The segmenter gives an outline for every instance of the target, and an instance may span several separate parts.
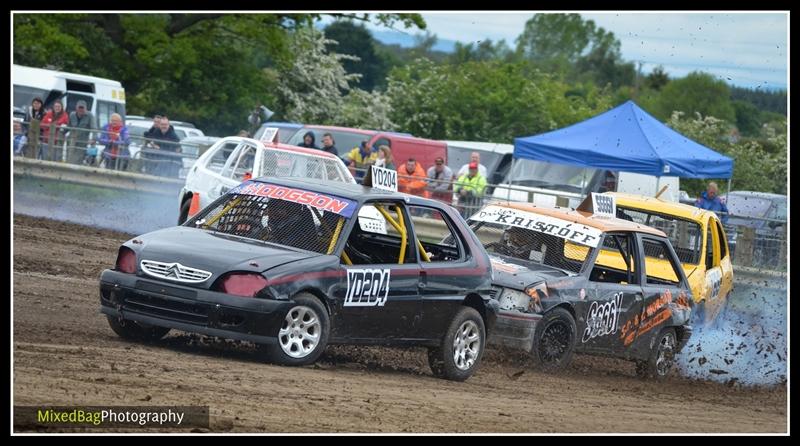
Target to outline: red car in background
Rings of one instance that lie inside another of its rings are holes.
[[[287,144],[296,145],[302,144],[304,135],[309,131],[314,132],[316,144],[321,148],[322,135],[329,132],[333,137],[340,157],[345,158],[347,153],[360,145],[361,141],[368,140],[368,147],[386,145],[391,148],[395,164],[398,166],[412,157],[426,169],[433,165],[437,157],[442,157],[447,163],[447,146],[446,142],[414,137],[407,134],[331,126],[307,125],[295,133]]]

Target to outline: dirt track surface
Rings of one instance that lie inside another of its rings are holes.
[[[535,371],[527,360],[517,359],[517,355],[488,350],[479,371],[464,384],[435,379],[429,371],[424,350],[351,347],[329,347],[317,365],[291,369],[260,362],[251,345],[177,332],[152,345],[130,343],[115,336],[98,310],[98,278],[101,271],[113,264],[119,244],[130,237],[126,234],[15,214],[13,240],[14,405],[210,405],[211,431],[256,432],[786,432],[786,387],[750,388],[672,377],[662,384],[635,378],[633,363],[579,356],[567,371],[557,376]]]

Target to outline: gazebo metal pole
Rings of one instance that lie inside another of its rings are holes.
[[[512,160],[508,175],[507,194],[507,201],[510,202],[510,194],[512,183],[512,177],[514,170],[514,164],[516,160],[512,154]]]

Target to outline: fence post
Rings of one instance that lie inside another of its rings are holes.
[[[737,263],[742,266],[753,267],[753,254],[755,235],[755,228],[743,227],[741,230],[741,234],[738,240],[737,240],[736,255],[738,261]]]
[[[779,270],[787,270],[787,237],[788,219],[785,224],[781,225],[780,236],[780,243],[779,258],[777,264]]]
[[[48,152],[44,158],[50,161],[57,161],[56,153],[60,153],[60,150],[57,150],[57,143],[55,135],[57,130],[57,128],[54,121],[49,125],[48,130],[49,136],[47,141],[46,141]]]
[[[25,154],[25,156],[29,158],[36,159],[38,152],[38,147],[40,143],[40,120],[32,119],[29,124],[28,137],[27,148]]]

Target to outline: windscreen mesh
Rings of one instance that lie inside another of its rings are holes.
[[[632,209],[617,205],[617,217],[643,225],[653,227],[662,231],[667,235],[682,263],[696,264],[700,263],[700,254],[702,239],[702,228],[698,223],[663,214],[636,209]]]
[[[186,225],[261,241],[322,253],[329,253],[339,236],[345,222],[345,218],[335,213],[314,208],[310,206],[274,198],[242,194],[229,194],[201,212],[198,216],[187,222]]]
[[[529,229],[494,223],[480,222],[472,222],[472,228],[490,254],[498,254],[552,267],[575,273],[580,272],[591,253],[593,248],[573,243],[559,237]]]
[[[305,153],[276,150],[264,150],[262,157],[262,170],[260,174],[264,176],[281,178],[290,177],[314,179],[353,183],[354,181],[344,165],[339,159],[313,156]]]

